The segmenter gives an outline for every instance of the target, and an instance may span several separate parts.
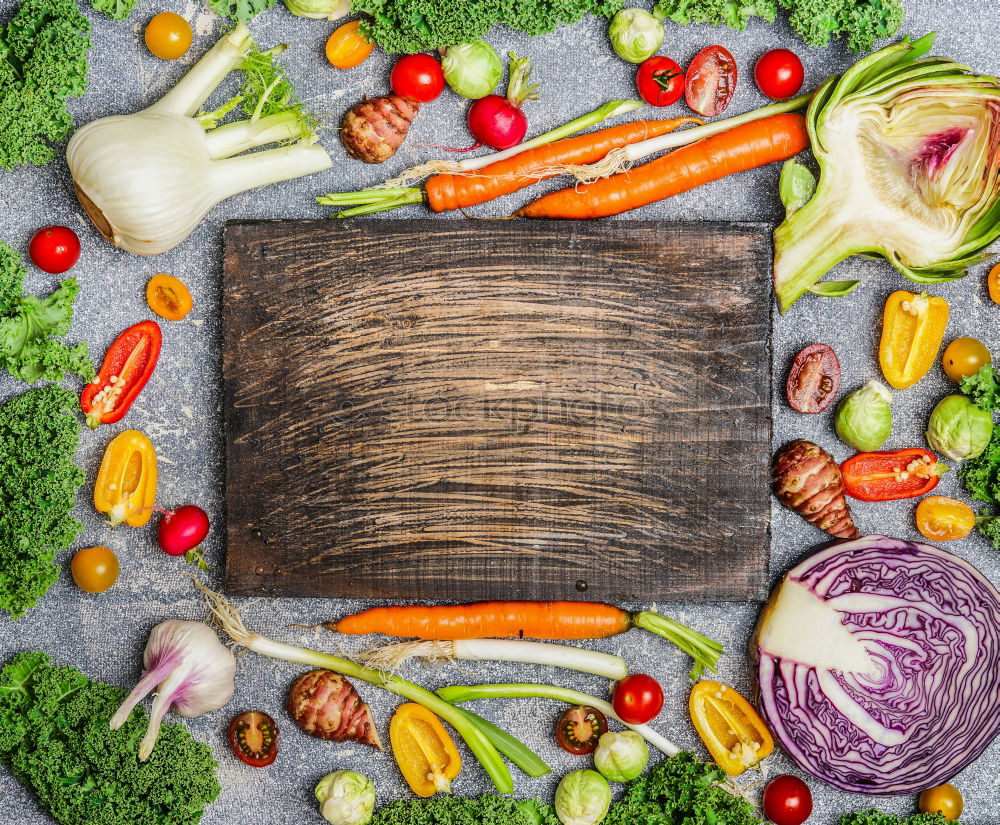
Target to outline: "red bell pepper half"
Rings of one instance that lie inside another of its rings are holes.
[[[933,490],[948,467],[940,463],[931,451],[921,448],[912,448],[902,450],[859,453],[841,464],[846,493],[851,497],[866,501],[887,501],[921,496]]]
[[[89,427],[95,428],[100,424],[112,424],[122,419],[151,376],[157,363],[162,343],[161,329],[155,321],[147,320],[134,325],[122,332],[108,350],[97,378],[86,386],[82,394],[81,403]]]

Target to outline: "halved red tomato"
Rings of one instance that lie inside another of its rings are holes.
[[[278,729],[274,721],[268,714],[256,711],[242,713],[235,717],[230,724],[227,737],[234,754],[243,762],[253,767],[263,767],[273,763],[277,755],[279,747]]]
[[[608,729],[607,719],[602,712],[590,706],[573,706],[564,712],[557,723],[556,738],[559,745],[565,750],[574,754],[585,754],[595,752],[600,738]]]
[[[711,117],[721,114],[727,107],[735,91],[738,73],[735,59],[729,51],[720,45],[710,45],[695,56],[687,69],[685,91],[686,102],[691,109],[702,116]]]

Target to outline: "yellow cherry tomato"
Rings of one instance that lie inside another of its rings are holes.
[[[919,532],[925,537],[932,540],[945,541],[963,538],[969,535],[976,523],[975,512],[966,503],[944,496],[927,496],[920,501],[916,509],[916,521]]]
[[[997,263],[991,270],[987,278],[988,293],[992,301],[997,304],[1000,304],[1000,263]]]
[[[952,784],[945,784],[925,790],[919,795],[919,812],[928,814],[939,813],[947,820],[952,821],[957,820],[962,813],[964,805],[961,793]]]
[[[977,339],[969,337],[962,337],[954,340],[946,347],[942,357],[942,366],[949,379],[957,383],[967,376],[975,375],[984,364],[989,364],[992,360],[990,352],[984,344]]]
[[[192,42],[192,30],[186,19],[174,12],[163,12],[154,16],[147,25],[145,32],[145,41],[149,50],[154,56],[168,60],[179,58],[187,52]]]
[[[180,321],[189,313],[193,306],[193,301],[189,291],[183,282],[172,276],[164,274],[157,274],[147,283],[146,294],[147,302],[151,310],[167,320]]]
[[[336,69],[348,69],[358,66],[368,58],[375,46],[360,33],[360,21],[352,21],[342,25],[333,32],[326,43],[325,51],[327,59]]]
[[[78,587],[89,593],[100,593],[109,589],[117,580],[119,573],[119,565],[117,557],[112,550],[102,545],[80,549],[74,556],[71,563],[71,570],[73,578]]]
[[[398,708],[390,722],[390,738],[393,754],[406,782],[418,796],[426,798],[438,792],[450,792],[450,780],[457,776],[461,769],[461,758],[451,738],[437,717],[423,706],[413,703],[405,703]]]
[[[765,724],[756,711],[742,695],[726,685],[710,680],[701,680],[692,689],[689,699],[689,709],[694,727],[718,765],[730,776],[739,775],[772,753],[774,746],[773,739]]]

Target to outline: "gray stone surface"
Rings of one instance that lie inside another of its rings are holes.
[[[205,546],[214,569],[220,568],[221,486],[218,312],[222,223],[227,219],[317,217],[326,213],[311,198],[321,192],[359,188],[439,153],[421,143],[466,144],[462,102],[449,92],[423,109],[398,157],[381,167],[366,167],[345,157],[332,128],[323,138],[336,163],[330,172],[239,196],[214,211],[188,241],[169,253],[148,260],[113,250],[90,228],[76,203],[62,159],[45,168],[1,172],[0,235],[22,251],[38,226],[63,222],[79,231],[85,251],[75,272],[82,285],[72,337],[88,340],[98,361],[119,330],[149,315],[143,285],[155,272],[171,272],[190,284],[196,308],[184,323],[164,323],[164,356],[151,382],[123,424],[84,434],[78,459],[89,475],[76,512],[86,525],[77,546],[108,543],[121,557],[122,576],[111,592],[94,597],[73,586],[65,553],[60,580],[36,608],[16,623],[0,618],[0,661],[20,650],[43,649],[99,679],[130,686],[138,677],[148,629],[166,618],[201,618],[204,614],[179,561],[159,552],[152,529],[108,531],[93,510],[89,494],[103,448],[126,425],[147,431],[160,453],[159,504],[195,503],[208,509],[215,527]],[[311,794],[315,781],[333,768],[359,767],[375,779],[380,803],[408,795],[390,755],[313,740],[299,733],[282,709],[285,690],[300,668],[247,655],[241,658],[236,694],[228,707],[189,722],[194,734],[215,748],[223,791],[204,819],[206,825],[321,821]],[[805,298],[787,317],[775,318],[775,445],[797,436],[815,439],[842,460],[850,451],[833,436],[831,413],[808,418],[789,411],[781,396],[789,358],[802,346],[818,339],[833,344],[842,359],[846,392],[879,375],[875,351],[883,297],[910,284],[883,263],[848,261],[837,270],[844,277],[862,276],[864,287],[842,302]],[[526,108],[533,133],[561,123],[609,98],[630,96],[633,67],[616,59],[607,44],[604,21],[591,20],[535,40],[498,28],[490,38],[502,53],[512,49],[532,57],[544,99]],[[90,92],[72,106],[78,121],[141,109],[169,87],[194,57],[166,64],[149,56],[141,40],[142,26],[155,11],[174,9],[197,22],[193,57],[206,49],[219,25],[189,1],[142,2],[129,22],[115,23],[88,11],[94,25]],[[345,108],[362,96],[386,92],[389,60],[380,54],[352,72],[335,72],[322,59],[322,46],[333,24],[292,18],[280,5],[252,25],[261,43],[288,42],[287,64],[310,104],[335,124]],[[768,27],[756,19],[745,33],[669,24],[663,51],[684,63],[706,44],[722,41],[736,54],[743,76],[731,110],[742,111],[763,103],[752,82],[752,61],[766,48],[786,44],[804,57],[807,88],[850,65],[853,58],[843,47],[805,48],[783,24]],[[939,31],[938,50],[992,74],[1000,71],[995,42],[1000,4],[951,0],[906,0],[905,32]],[[776,221],[781,214],[775,188],[777,166],[723,180],[637,213],[642,218],[682,219]],[[700,747],[688,721],[686,662],[657,638],[635,632],[593,646],[623,652],[633,669],[652,673],[664,683],[668,704],[655,726],[683,747]],[[587,761],[558,751],[548,732],[559,710],[551,703],[520,700],[483,705],[484,713],[522,737],[553,765],[553,776],[534,781],[518,774],[516,793],[548,800],[559,775]],[[744,648],[758,609],[757,604],[659,606],[727,644],[720,676],[747,693],[751,688]],[[327,632],[286,629],[290,622],[313,623],[359,608],[361,604],[331,600],[242,600],[248,625],[285,640],[337,651],[339,642]],[[252,707],[269,711],[283,728],[283,750],[276,765],[263,771],[246,768],[229,754],[222,731],[235,712]],[[974,334],[1000,353],[999,309],[986,299],[981,267],[962,283],[930,290],[948,297],[953,309],[947,337]],[[604,694],[602,680],[542,669],[481,664],[430,671],[415,668],[407,673],[429,686],[478,681],[550,681]],[[921,384],[897,395],[891,448],[921,443],[927,413],[949,385],[937,366]],[[967,823],[997,822],[1000,794],[996,771],[1000,748],[997,743],[955,780],[967,796]],[[776,577],[822,535],[795,516],[774,506],[772,574]],[[853,506],[861,528],[916,539],[912,502]],[[817,803],[811,822],[834,823],[836,814],[875,802],[900,813],[914,810],[914,797],[878,800],[832,792],[811,780]],[[26,825],[50,821],[29,793],[0,770],[1,821]],[[973,537],[950,546],[999,582],[999,557],[981,539]],[[488,789],[484,775],[469,753],[454,791],[467,796]],[[384,736],[395,699],[382,691],[361,686]],[[475,214],[505,214],[526,198],[516,196]],[[48,291],[56,279],[33,269],[29,287]],[[0,399],[25,389],[5,375],[0,377]],[[767,761],[771,774],[790,770],[787,761],[778,755]],[[961,495],[953,473],[940,484],[941,493]],[[0,0],[0,20],[9,16],[15,0]],[[368,640],[348,640],[350,650],[362,648]]]

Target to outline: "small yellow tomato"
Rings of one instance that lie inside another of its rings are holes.
[[[154,16],[147,25],[145,32],[145,41],[148,48],[153,55],[162,59],[169,60],[179,58],[187,52],[192,42],[192,30],[186,19],[174,12],[163,12]]]
[[[975,524],[975,512],[966,503],[944,496],[927,496],[920,501],[916,509],[916,520],[918,529],[923,536],[931,540],[946,541],[963,538],[969,535]]]
[[[919,795],[919,812],[928,814],[939,813],[947,820],[952,821],[957,820],[962,813],[964,805],[961,793],[952,784],[945,784],[925,790]]]
[[[80,549],[74,556],[71,563],[71,569],[72,575],[78,587],[89,593],[100,593],[109,589],[117,580],[119,573],[119,564],[116,556],[112,550],[102,545]]]
[[[342,25],[333,32],[327,41],[325,49],[326,56],[331,65],[339,69],[348,69],[358,66],[368,58],[374,47],[360,32],[360,21],[352,21]]]
[[[1000,304],[1000,263],[997,263],[991,270],[987,278],[987,283],[988,293],[992,301],[997,304]]]
[[[980,340],[970,337],[961,337],[952,341],[945,350],[942,356],[942,366],[949,379],[957,383],[967,376],[975,375],[983,365],[991,363],[992,359],[988,349]]]

